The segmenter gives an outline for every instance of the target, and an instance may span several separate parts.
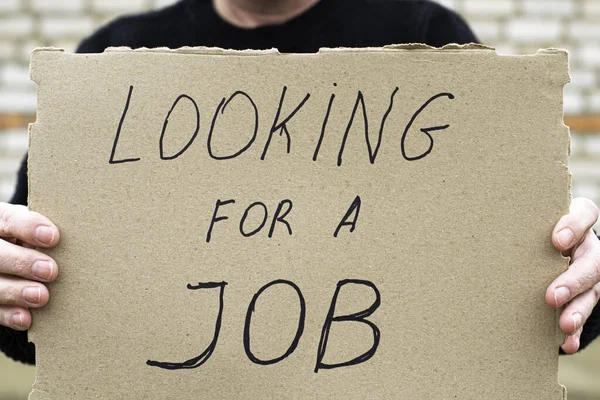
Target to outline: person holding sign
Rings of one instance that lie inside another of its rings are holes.
[[[478,41],[469,27],[458,15],[430,1],[309,0],[182,0],[170,7],[154,12],[121,18],[109,24],[82,42],[77,52],[99,53],[112,46],[177,48],[185,46],[211,46],[236,49],[262,49],[277,48],[282,52],[315,53],[322,47],[372,47],[400,43],[423,43],[438,47],[451,43],[463,44]],[[49,301],[49,292],[44,284],[57,278],[59,268],[55,262],[34,247],[49,248],[59,244],[60,235],[56,226],[44,216],[27,210],[27,166],[26,159],[21,168],[16,192],[10,204],[0,204],[0,293],[0,349],[14,359],[30,363],[35,361],[34,345],[27,341],[26,331],[31,325],[30,308],[42,307]],[[600,334],[600,308],[597,304],[600,297],[600,242],[591,228],[598,219],[598,209],[592,201],[585,199],[573,199],[570,212],[559,220],[551,236],[552,243],[556,249],[571,257],[571,268],[555,280],[547,289],[546,301],[551,308],[566,306],[560,318],[560,327],[567,336],[561,351],[571,354],[583,348]]]

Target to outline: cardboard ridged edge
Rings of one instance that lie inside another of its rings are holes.
[[[28,396],[28,400],[53,400],[47,392],[35,388],[35,384],[34,382],[34,387]]]
[[[39,79],[35,65],[36,57],[38,53],[56,52],[63,53],[66,51],[62,48],[48,47],[43,47],[41,48],[36,48],[32,51],[30,60],[29,71],[29,77],[31,81],[35,82],[37,87],[39,84]],[[37,91],[36,120],[32,123],[28,124],[28,151],[31,149],[32,135],[39,118],[40,112],[41,114],[39,96],[39,90]],[[29,173],[27,182],[28,190],[28,197],[27,201],[28,209],[32,211],[31,202],[31,187]],[[29,341],[33,342],[32,338],[36,335],[29,333]],[[30,158],[27,157],[28,171],[32,171],[29,167]],[[33,393],[30,393],[30,398]]]
[[[567,175],[568,181],[567,195],[568,199],[567,203],[570,204],[572,199],[572,173],[567,163],[571,153],[571,128],[564,123],[564,110],[561,119],[561,129],[566,130],[566,134],[568,135],[568,143],[567,156],[565,162],[559,161],[562,165]],[[555,48],[539,49],[536,54],[545,55],[564,54],[567,58],[566,62],[567,66],[567,74],[563,89],[571,80],[570,71],[568,59],[570,54],[567,50]],[[556,326],[555,326],[557,341],[557,346],[560,346],[564,342],[565,336],[560,327],[559,322],[560,316],[564,307],[563,307],[556,310]],[[557,369],[557,383],[562,389],[561,400],[568,400],[568,391],[566,386],[560,383],[558,371]],[[564,261],[564,271],[568,270],[570,263],[570,257],[565,257],[561,255]],[[564,215],[570,211],[568,207],[564,211]]]
[[[38,85],[38,81],[35,76],[34,59],[36,52],[48,52],[53,51],[60,52],[64,52],[64,49],[50,48],[37,48],[32,51],[28,77]],[[28,400],[50,400],[49,395],[45,392],[36,388],[37,380],[37,367],[36,370],[34,380],[30,392],[28,396]],[[32,123],[28,124],[28,153],[31,148],[32,138],[32,132],[37,121],[37,116],[39,113],[39,91],[38,96],[36,110],[36,121]],[[28,209],[32,211],[31,202],[31,181],[28,173],[27,175],[28,198],[27,201]],[[28,342],[35,342],[35,335],[34,330],[30,329],[28,332]],[[30,171],[29,165],[30,161],[30,157],[27,157],[28,171]]]

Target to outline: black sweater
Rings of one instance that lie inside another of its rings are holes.
[[[174,5],[164,9],[143,14],[119,18],[101,29],[81,43],[78,53],[99,53],[109,46],[152,47],[211,46],[234,49],[264,49],[277,48],[282,52],[316,52],[322,47],[364,47],[406,43],[423,43],[438,47],[451,43],[463,44],[478,41],[462,17],[429,0],[322,0],[301,15],[283,24],[249,29],[237,28],[221,19],[214,10],[210,0],[182,0]],[[14,331],[0,326],[0,349],[12,358],[30,363],[35,361],[34,345],[28,342],[26,333]],[[582,348],[592,341],[600,332],[600,307],[596,307],[595,313],[586,325],[581,338]],[[17,187],[12,202],[22,204],[27,203],[27,173],[25,160],[19,172]]]

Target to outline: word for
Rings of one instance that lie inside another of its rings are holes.
[[[238,228],[241,235],[245,237],[250,237],[255,235],[261,231],[265,226],[269,217],[268,214],[268,207],[262,202],[258,201],[249,205],[245,210],[240,220]],[[292,200],[286,199],[279,203],[271,221],[269,230],[268,237],[272,239],[277,222],[283,224],[287,229],[288,234],[292,236],[292,229],[290,223],[285,219],[293,208]],[[360,210],[361,200],[357,195],[335,230],[333,236],[337,237],[342,226],[349,226],[352,233],[355,229]],[[206,237],[207,244],[211,241],[213,229],[216,223],[230,218],[224,215],[219,215],[219,209],[224,206],[236,203],[234,199],[222,200],[218,199],[215,206],[213,214]],[[248,227],[246,222],[248,217],[253,210],[257,210],[262,216],[258,225],[254,227]]]
[[[214,113],[207,138],[207,148],[209,156],[216,160],[224,160],[236,158],[251,148],[257,139],[259,127],[259,111],[257,105],[249,94],[242,91],[236,91],[228,98],[222,98]],[[187,151],[197,138],[200,129],[201,117],[200,111],[196,102],[192,97],[186,94],[181,94],[173,103],[165,118],[158,143],[159,155],[162,160],[172,160],[178,158]],[[219,134],[218,127],[219,116],[223,115],[226,112],[249,113],[254,116],[254,123],[248,127],[253,136],[240,148],[230,154],[217,155],[223,152],[216,152],[213,147],[213,138]],[[382,118],[376,144],[373,146],[369,137],[369,131],[368,112],[363,93],[359,91],[339,148],[337,160],[337,166],[341,166],[343,161],[343,154],[350,131],[358,114],[363,123],[369,160],[371,164],[375,163],[380,147],[387,119],[394,107],[394,99],[400,88],[395,87],[391,94],[388,107]],[[184,101],[192,104],[194,110],[192,117],[195,121],[190,130],[189,139],[185,145],[173,154],[166,154],[164,145],[168,138],[169,117],[179,104]],[[292,140],[288,124],[309,100],[312,94],[308,93],[298,105],[286,116],[281,115],[288,86],[284,85],[277,110],[259,159],[264,160],[271,144],[274,133],[279,132],[280,136],[285,137],[288,155],[290,153]],[[419,107],[405,127],[401,139],[401,152],[404,159],[408,161],[420,160],[430,154],[434,146],[433,132],[447,129],[450,125],[445,125],[422,128],[418,130],[428,138],[429,144],[427,150],[414,154],[408,154],[405,144],[409,133],[418,116],[434,101],[441,98],[454,99],[454,95],[450,93],[438,93],[427,100],[423,105]],[[141,157],[117,158],[116,153],[119,139],[132,99],[134,87],[130,86],[124,109],[117,129],[109,159],[109,164],[116,164],[141,161]],[[323,119],[320,134],[312,157],[313,161],[317,161],[320,149],[327,132],[327,126],[336,95],[331,94]]]
[[[322,369],[332,369],[356,365],[365,362],[374,356],[379,345],[381,332],[377,326],[366,318],[373,314],[381,303],[381,295],[376,285],[369,281],[364,280],[346,279],[338,282],[322,330],[317,350],[316,362],[314,370],[315,374]],[[246,356],[252,362],[259,365],[270,365],[278,363],[290,356],[297,347],[304,331],[306,311],[306,304],[301,289],[294,283],[287,280],[275,280],[265,285],[252,297],[247,310],[244,326],[243,341]],[[290,287],[296,292],[300,306],[299,316],[295,335],[286,351],[280,356],[266,360],[260,359],[251,351],[251,334],[252,318],[257,300],[262,294],[275,285],[286,285]],[[373,342],[369,350],[349,360],[333,364],[328,364],[322,361],[326,353],[332,323],[346,321],[355,322],[365,324],[371,328],[373,335]],[[198,356],[182,362],[163,362],[148,360],[147,365],[169,370],[190,369],[197,368],[207,362],[214,352],[217,344],[221,328],[221,323],[224,310],[224,295],[227,282],[209,282],[196,285],[187,284],[187,288],[191,290],[212,289],[219,289],[219,310],[216,320],[213,338],[208,347]],[[369,288],[375,293],[375,301],[366,309],[347,315],[336,315],[336,304],[341,290],[348,285],[361,285]]]

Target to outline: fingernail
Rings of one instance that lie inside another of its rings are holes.
[[[40,227],[36,228],[35,234],[36,240],[40,242],[41,243],[48,245],[52,244],[54,240],[54,230],[49,227],[45,226],[38,226]]]
[[[39,279],[46,280],[50,280],[53,275],[53,266],[50,262],[42,260],[38,260],[34,262],[32,268],[32,272],[35,277]]]
[[[570,299],[571,295],[570,290],[566,287],[560,287],[556,289],[554,294],[556,306],[558,307],[563,305],[564,304]]]
[[[574,239],[574,234],[572,230],[567,228],[566,228],[557,233],[557,240],[560,245],[566,248],[570,247]]]
[[[30,303],[36,304],[40,303],[41,299],[41,289],[38,287],[27,287],[22,290],[22,295],[25,300]]]
[[[11,316],[11,323],[15,326],[23,328],[24,327],[24,323],[22,314],[20,313],[16,313]]]
[[[573,314],[572,317],[574,324],[574,332],[575,332],[579,329],[580,329],[583,324],[583,317],[581,313],[577,312]]]
[[[580,345],[580,339],[579,335],[575,335],[573,336],[575,345],[577,350],[579,349]]]

